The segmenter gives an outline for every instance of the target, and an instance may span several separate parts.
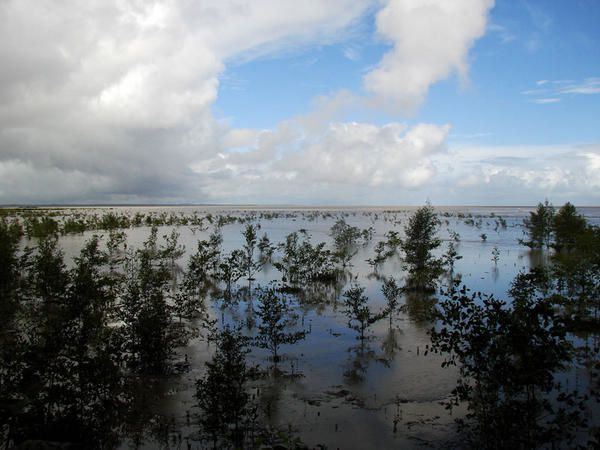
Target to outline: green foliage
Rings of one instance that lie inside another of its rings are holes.
[[[65,234],[78,233],[82,233],[87,230],[88,226],[83,219],[66,218],[62,225],[62,233]]]
[[[432,206],[427,204],[416,211],[409,219],[408,224],[404,227],[405,237],[402,242],[401,247],[404,253],[404,262],[409,273],[409,278],[407,283],[408,287],[418,290],[430,290],[435,288],[436,281],[441,273],[442,261],[434,257],[432,252],[441,245],[441,241],[437,236],[439,222]]]
[[[254,259],[254,254],[257,244],[257,232],[258,226],[247,224],[243,232],[243,234],[245,241],[243,249],[243,259],[240,261],[243,263],[242,267],[246,275],[248,280],[252,280],[255,273],[261,268],[261,264]]]
[[[29,272],[29,277],[28,284],[32,291],[33,296],[44,305],[49,306],[53,304],[59,304],[66,290],[68,282],[62,251],[58,247],[58,242],[56,236],[52,236],[41,240],[37,248],[37,252],[29,263],[32,266]]]
[[[361,231],[359,228],[349,225],[342,217],[331,227],[330,234],[333,239],[334,257],[345,267],[357,251],[358,239],[363,236]]]
[[[384,262],[386,258],[386,249],[384,241],[380,241],[374,246],[375,258],[370,258],[366,261],[375,268]]]
[[[20,272],[19,261],[17,254],[20,239],[22,235],[22,229],[16,221],[10,222],[0,217],[0,322],[0,331],[10,327],[18,302],[17,290]],[[0,336],[0,343],[2,338]]]
[[[112,212],[108,212],[102,216],[98,224],[98,228],[105,230],[108,230],[122,228],[127,228],[131,225],[130,221],[128,217],[124,215],[118,215]]]
[[[221,230],[217,228],[211,234],[208,240],[204,240],[198,241],[197,248],[197,252],[191,255],[188,265],[188,269],[186,275],[186,282],[189,290],[196,290],[210,278],[214,277],[218,274],[220,259],[222,240]]]
[[[168,301],[170,293],[171,273],[165,260],[171,260],[171,255],[167,248],[158,248],[157,243],[157,228],[153,227],[150,236],[143,246],[132,255],[127,263],[128,269],[125,290],[122,296],[120,310],[129,364],[131,368],[140,373],[160,374],[168,372],[175,347],[181,343],[182,336],[172,320],[172,301]]]
[[[498,262],[500,257],[500,252],[497,246],[494,246],[492,250],[492,261],[493,261],[496,266]]]
[[[519,240],[521,243],[532,248],[550,247],[552,240],[552,233],[554,225],[555,215],[554,207],[546,199],[545,203],[539,203],[535,211],[530,212],[530,217],[524,220],[524,224],[529,237],[528,241]]]
[[[375,231],[374,227],[370,227],[360,231],[363,242],[363,245],[367,245],[373,238]]]
[[[11,419],[8,423],[8,440],[18,444],[29,439],[39,439],[53,441],[70,441],[81,447],[90,448],[113,447],[116,443],[115,429],[120,422],[123,403],[126,399],[124,378],[121,369],[121,343],[118,331],[107,326],[106,312],[112,300],[105,275],[101,271],[105,259],[98,246],[98,238],[94,237],[86,243],[75,263],[74,269],[65,270],[62,254],[57,248],[55,237],[41,240],[36,253],[26,253],[23,268],[27,273],[20,288],[23,301],[21,313],[22,318],[36,327],[21,326],[11,334],[12,355],[1,351],[0,388],[0,410],[5,414],[8,409]],[[8,396],[6,390],[7,383],[10,387]]]
[[[569,251],[575,248],[578,237],[585,232],[587,226],[587,222],[585,218],[577,213],[577,209],[570,203],[568,202],[561,207],[554,217],[554,242],[553,247],[558,251]]]
[[[13,417],[19,413],[22,407],[19,403],[21,396],[16,388],[21,385],[23,374],[23,365],[25,361],[25,345],[24,338],[16,331],[17,326],[15,322],[21,303],[19,296],[20,274],[20,261],[17,256],[18,246],[22,231],[18,223],[7,221],[3,216],[0,220],[0,424],[9,424]]]
[[[257,245],[263,262],[270,261],[274,252],[275,248],[271,243],[267,233],[264,233]]]
[[[161,251],[162,252],[161,257],[165,260],[169,261],[172,269],[175,266],[176,260],[180,258],[185,253],[185,249],[182,244],[181,246],[178,242],[180,236],[179,232],[174,228],[169,235],[164,235],[165,244]]]
[[[459,255],[455,245],[454,241],[450,241],[446,252],[442,258],[442,264],[450,274],[453,274],[456,261],[462,259],[462,255]]]
[[[397,253],[402,241],[401,240],[397,231],[391,230],[385,234],[387,241],[380,241],[375,245],[374,249],[375,253],[375,257],[366,261],[375,268]]]
[[[384,235],[387,239],[385,243],[387,250],[386,256],[389,257],[397,253],[399,248],[401,247],[402,241],[398,232],[394,230],[390,230]]]
[[[600,229],[596,227],[587,227],[584,231],[576,235],[569,251],[557,252],[552,259],[551,270],[556,292],[563,297],[565,305],[578,316],[574,322],[574,326],[581,325],[593,315],[593,319],[597,322],[600,305]]]
[[[246,357],[248,350],[249,339],[241,335],[240,329],[225,328],[218,335],[216,339],[216,350],[211,361],[206,363],[206,374],[196,382],[196,398],[201,411],[200,424],[203,431],[211,436],[215,448],[225,448],[231,446],[235,448],[244,448],[244,438],[254,417],[255,411],[250,402],[250,397],[247,392],[248,382],[255,378],[255,371],[247,366]]]
[[[279,349],[282,344],[293,344],[304,339],[306,335],[306,331],[289,331],[289,329],[294,327],[297,322],[297,316],[293,314],[293,311],[286,297],[278,293],[275,288],[269,287],[261,292],[259,299],[259,305],[255,312],[260,319],[260,323],[258,329],[258,335],[255,341],[256,346],[269,350],[275,363],[279,362]]]
[[[242,250],[234,250],[233,252],[221,259],[219,266],[219,279],[225,282],[226,286],[225,295],[225,300],[230,300],[232,296],[232,286],[244,275],[245,271],[243,270],[247,255]]]
[[[544,445],[571,443],[576,427],[584,422],[578,408],[584,400],[574,392],[562,391],[555,375],[571,361],[572,347],[566,337],[566,329],[551,300],[539,297],[532,283],[534,278],[523,275],[518,277],[513,285],[512,293],[514,298],[511,307],[506,302],[478,293],[472,294],[465,288],[451,290],[440,304],[441,327],[431,329],[432,350],[447,355],[442,366],[457,365],[461,374],[453,391],[449,408],[466,401],[468,408],[466,418],[459,421],[473,447],[493,449],[508,448],[537,448]]]
[[[295,232],[286,237],[286,241],[283,247],[283,255],[279,261],[274,262],[274,266],[282,273],[282,280],[287,283],[294,284],[311,281],[328,281],[336,277],[331,253],[325,249],[325,243],[320,243],[313,246],[310,241],[310,237],[305,234],[301,240],[299,233]]]
[[[386,314],[386,312],[378,314],[372,313],[368,305],[369,299],[364,294],[365,288],[356,285],[344,292],[344,313],[348,318],[348,327],[359,333],[359,338],[362,342],[366,338],[365,333],[369,326],[382,319]],[[391,283],[388,287],[388,294],[393,296]]]
[[[59,225],[57,221],[50,217],[44,216],[40,218],[36,216],[30,216],[25,221],[25,232],[29,238],[43,238],[51,236],[57,235],[59,230]]]
[[[397,285],[395,278],[386,278],[383,284],[381,289],[387,304],[383,313],[389,317],[389,324],[391,329],[394,314],[399,308],[399,303],[400,297],[403,293],[403,289]]]

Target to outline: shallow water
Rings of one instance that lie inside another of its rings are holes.
[[[331,449],[398,448],[421,447],[425,444],[441,447],[454,438],[451,425],[459,410],[452,417],[440,403],[449,396],[457,376],[456,369],[442,369],[440,356],[425,353],[424,349],[429,342],[427,331],[433,325],[418,315],[421,299],[408,297],[401,299],[408,308],[396,316],[391,328],[386,318],[371,328],[369,340],[362,347],[339,309],[341,291],[348,286],[349,280],[343,288],[321,295],[332,296],[333,302],[326,304],[299,304],[296,309],[301,318],[298,328],[310,331],[305,340],[282,348],[283,359],[279,364],[280,369],[293,376],[268,378],[255,383],[251,391],[257,395],[260,409],[268,415],[270,424],[301,439],[309,448],[321,443]],[[512,280],[518,272],[543,263],[545,257],[518,244],[518,239],[523,237],[523,221],[531,209],[522,207],[437,207],[442,223],[438,232],[443,242],[437,254],[445,253],[452,231],[460,234],[457,249],[462,258],[456,262],[455,270],[469,288],[504,298]],[[256,216],[263,212],[276,212],[287,216],[272,219],[258,218],[254,223],[260,223],[259,237],[266,232],[272,243],[283,242],[289,233],[304,229],[311,235],[313,243],[324,242],[330,244],[329,229],[342,216],[348,224],[362,228],[374,227],[376,233],[369,245],[360,248],[351,261],[348,277],[366,288],[372,310],[377,311],[384,307],[380,276],[393,276],[401,281],[404,276],[400,260],[395,257],[389,260],[374,274],[366,259],[374,256],[373,247],[390,230],[397,230],[403,236],[403,228],[414,208],[324,208],[316,209],[245,207],[125,207],[112,209],[119,212],[124,211],[229,214],[240,216]],[[164,381],[154,388],[156,413],[173,419],[175,424],[169,447],[201,448],[193,418],[197,412],[194,406],[195,380],[204,374],[204,362],[210,358],[213,348],[201,339],[195,339],[179,353],[187,355],[191,364],[190,372]],[[221,322],[252,322],[252,305],[242,299],[234,306],[223,308],[221,302],[206,299],[209,313]],[[182,226],[177,228],[187,253],[177,262],[184,268],[199,239],[206,239],[211,231]],[[228,252],[243,245],[241,232],[246,224],[234,223],[223,227],[223,251]],[[88,232],[81,235],[61,236],[60,242],[68,262],[77,255],[83,244],[94,233]],[[126,229],[129,248],[139,247],[149,234],[149,227]],[[256,277],[253,286],[263,285],[280,277],[275,267],[267,266]],[[266,368],[272,364],[264,350],[254,348],[249,357],[250,363]],[[600,208],[580,208],[593,225],[600,223]],[[500,252],[498,264],[492,262],[492,250],[496,245]],[[149,437],[145,444],[149,449],[160,445]],[[160,227],[159,236],[168,234],[173,227]],[[506,221],[506,228],[497,225],[498,215]],[[254,335],[255,329],[246,327],[247,334]],[[465,223],[471,214],[475,225]],[[482,232],[488,236],[484,242],[481,238]],[[239,283],[243,287],[247,282],[242,279]],[[88,211],[104,211],[97,207]]]

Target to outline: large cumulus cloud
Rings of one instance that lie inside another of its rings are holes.
[[[0,3],[0,130],[0,202],[90,201],[201,201],[210,197],[210,178],[189,169],[192,162],[212,157],[218,149],[224,126],[214,120],[210,109],[218,94],[219,76],[227,62],[233,59],[248,59],[286,47],[343,38],[343,34],[371,4],[366,0],[296,1],[288,0],[247,2],[237,0],[207,1],[168,0],[151,2],[138,0],[66,1],[42,0],[33,3],[9,0]]]
[[[378,66],[365,75],[365,85],[376,97],[377,101],[388,109],[404,111],[414,111],[424,100],[430,86],[456,72],[464,79],[468,71],[468,51],[477,39],[485,33],[488,13],[494,4],[494,0],[453,0],[449,1],[429,0],[395,0],[387,3],[378,13],[376,23],[378,32],[393,45]]]
[[[57,202],[218,202],[415,203],[430,198],[435,202],[534,202],[545,197],[576,197],[591,203],[599,201],[600,151],[597,146],[462,148],[447,144],[452,128],[446,124],[404,124],[405,115],[418,109],[431,85],[456,73],[463,79],[467,77],[470,48],[485,31],[493,0],[250,0],[152,0],[39,0],[35,2],[3,0],[0,7],[0,203]],[[285,118],[272,130],[234,129],[214,118],[211,109],[219,93],[219,78],[227,65],[310,45],[343,41],[357,23],[375,11],[375,31],[391,45],[381,61],[364,74],[365,95],[342,91],[317,99],[313,111],[301,117]],[[400,115],[385,126],[342,120],[340,112],[367,107],[383,107]]]

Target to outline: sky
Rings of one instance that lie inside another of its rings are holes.
[[[600,205],[600,2],[596,0],[207,0],[0,0],[0,204],[188,203],[205,204],[396,205],[532,205],[547,199],[555,204]]]

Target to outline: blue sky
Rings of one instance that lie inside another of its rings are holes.
[[[600,74],[600,2],[593,0],[567,1],[563,0],[533,1],[497,1],[491,11],[486,34],[475,43],[469,54],[469,79],[462,83],[455,74],[431,86],[427,99],[417,113],[408,116],[387,114],[375,111],[355,111],[347,116],[347,120],[368,120],[381,125],[390,121],[452,123],[451,141],[461,143],[473,140],[486,145],[543,145],[600,142],[600,95],[558,94],[564,86],[581,85]],[[365,16],[358,31],[346,41],[330,45],[316,45],[293,50],[288,54],[265,57],[245,63],[232,63],[221,76],[221,86],[214,110],[217,116],[228,120],[234,127],[270,129],[283,119],[308,112],[315,97],[343,89],[364,94],[363,75],[371,67],[375,66],[390,46],[374,34],[373,13]],[[561,100],[539,104],[534,101],[549,98]],[[543,79],[550,82],[538,85]]]
[[[11,0],[0,3],[0,114],[0,204],[31,203],[167,203],[365,204],[382,205],[421,204],[428,199],[435,204],[533,204],[545,200],[600,206],[600,3],[596,0],[302,0],[175,0],[82,2],[78,0],[39,0],[32,4]]]

